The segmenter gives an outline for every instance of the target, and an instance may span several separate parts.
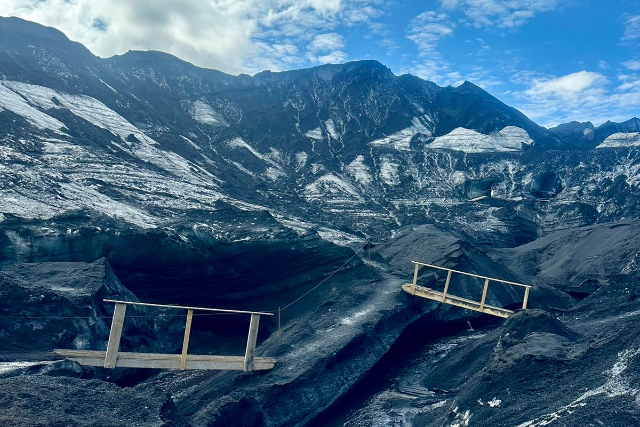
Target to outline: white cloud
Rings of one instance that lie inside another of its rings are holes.
[[[343,36],[337,33],[323,33],[315,36],[309,44],[307,48],[307,57],[311,62],[323,64],[326,63],[339,63],[344,62],[347,58],[347,54],[341,50],[345,47],[345,41]]]
[[[634,16],[630,16],[626,18],[625,25],[625,29],[624,34],[621,38],[622,43],[628,43],[640,38],[640,15],[636,15]]]
[[[60,29],[70,38],[84,44],[97,55],[105,57],[123,53],[131,49],[148,49],[165,51],[202,66],[215,67],[224,63],[227,71],[242,72],[242,58],[252,52],[251,36],[257,24],[256,19],[247,19],[247,2],[194,2],[182,0],[32,0],[3,0],[0,4],[0,14],[17,16]],[[103,23],[97,29],[93,22]],[[232,56],[230,52],[238,53]]]
[[[244,67],[253,70],[264,70],[262,69],[276,70],[291,69],[300,63],[300,54],[297,46],[290,43],[275,43],[271,44],[259,41],[255,41],[253,46],[254,52],[253,56],[245,60]]]
[[[627,69],[635,71],[640,71],[640,60],[630,60],[628,61],[624,62],[621,64],[627,68]]]
[[[534,80],[532,86],[525,92],[532,97],[549,96],[549,95],[561,98],[568,98],[573,97],[583,92],[588,89],[606,82],[606,78],[601,74],[593,72],[581,71],[556,78],[538,80]]]
[[[387,55],[392,55],[400,49],[400,47],[397,41],[392,38],[383,38],[379,43],[380,46],[386,50]]]
[[[532,119],[546,126],[550,126],[574,120],[582,121],[589,120],[595,123],[601,123],[607,120],[626,120],[637,114],[637,110],[640,105],[640,77],[636,74],[622,74],[616,77],[619,82],[616,86],[600,73],[585,71],[581,71],[558,77],[535,77],[535,73],[523,73],[523,76],[531,77],[526,90],[512,93],[516,102],[515,107],[522,111]],[[525,79],[520,80],[525,83]]]
[[[536,71],[532,70],[520,70],[513,74],[509,79],[510,82],[518,84],[528,85],[535,80],[542,80],[544,76],[540,73]]]
[[[457,24],[449,20],[449,16],[445,13],[440,13],[433,11],[425,11],[412,19],[406,30],[406,37],[415,43],[419,51],[417,60],[412,61],[410,65],[401,68],[399,73],[410,73],[427,80],[435,82],[441,85],[456,85],[462,83],[461,77],[459,73],[451,69],[451,64],[445,60],[437,49],[438,42],[443,38],[453,35],[454,29]]]
[[[256,72],[266,68],[276,70],[307,65],[306,46],[316,35],[333,32],[339,26],[367,25],[374,18],[381,15],[379,0],[0,0],[0,16],[16,16],[60,29],[71,39],[82,43],[99,56],[106,57],[132,50],[158,50],[167,52],[198,65],[231,73]],[[334,50],[315,56],[316,60],[346,58],[343,50]]]
[[[448,15],[444,13],[439,13],[432,11],[426,11],[415,17],[410,23],[407,29],[407,38],[413,41],[418,47],[421,56],[431,55],[434,52],[438,41],[443,38],[452,35],[456,24],[452,22],[448,21]]]
[[[337,50],[342,49],[345,45],[344,38],[340,34],[334,33],[326,33],[324,34],[320,34],[315,37],[308,46],[308,50],[314,52],[320,51]]]
[[[537,13],[548,12],[554,10],[558,7],[561,0],[439,0],[441,4],[442,8],[450,10],[459,8],[473,23],[476,28],[495,26],[500,28],[513,29],[521,26],[534,17]]]
[[[433,11],[426,11],[415,17],[410,23],[407,29],[407,38],[413,41],[417,46],[419,51],[418,58],[409,65],[401,68],[399,72],[413,74],[419,77],[436,83],[443,86],[457,86],[468,80],[486,89],[502,84],[499,80],[492,76],[490,71],[478,66],[471,67],[471,71],[463,76],[460,71],[453,69],[453,65],[450,61],[446,60],[437,48],[438,43],[444,38],[453,36],[457,24],[449,19],[449,14]],[[481,37],[474,40],[466,40],[471,43],[476,42],[480,44],[480,50],[474,55],[482,55],[491,49]],[[447,7],[455,7],[460,2],[450,2]]]
[[[314,61],[320,64],[338,64],[343,63],[347,61],[347,54],[341,51],[333,51],[321,56],[314,57]]]
[[[462,0],[439,0],[443,9],[447,9],[451,10],[457,8]]]
[[[617,77],[621,84],[615,90],[619,93],[636,90],[640,94],[640,75],[633,73],[635,74],[619,74]],[[636,104],[640,104],[640,100],[637,100]]]

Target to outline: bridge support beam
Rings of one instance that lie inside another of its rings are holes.
[[[115,368],[121,337],[123,327],[123,323],[127,306],[126,304],[116,303],[113,316],[107,349],[104,362],[104,368]]]
[[[442,299],[443,302],[445,302],[449,286],[452,274],[452,271],[450,270],[449,269],[446,280],[443,294]]]
[[[180,366],[179,370],[185,370],[187,357],[187,354],[189,342],[191,326],[193,314],[193,309],[188,309],[184,336],[183,340],[183,344],[180,362]]]
[[[522,307],[523,310],[527,308],[528,301],[529,295],[530,287],[526,287],[525,290],[525,294]]]
[[[483,292],[479,308],[479,311],[483,311],[484,309],[487,293],[488,292],[489,278],[485,279]]]
[[[243,371],[249,371],[253,370],[253,361],[254,359],[259,325],[260,315],[256,314],[251,314],[247,345],[243,365]]]
[[[416,291],[417,282],[418,274],[419,269],[420,265],[416,263],[415,265],[414,276],[412,284],[412,294],[415,295]]]

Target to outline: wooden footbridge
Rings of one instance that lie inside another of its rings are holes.
[[[437,266],[429,264],[412,261],[415,266],[414,273],[413,282],[402,285],[402,289],[409,294],[476,311],[500,317],[506,318],[515,312],[514,311],[486,304],[486,299],[490,282],[496,282],[525,288],[522,308],[526,310],[531,286],[519,283],[474,274]],[[453,273],[484,279],[484,286],[481,299],[479,302],[452,295],[448,293],[451,278]],[[447,271],[447,276],[443,291],[441,292],[430,288],[417,285],[418,273],[421,266]]]
[[[264,357],[255,357],[255,353],[260,316],[271,316],[275,313],[220,309],[185,306],[156,304],[105,299],[105,302],[114,303],[115,307],[106,351],[59,349],[54,350],[58,354],[83,365],[110,368],[150,368],[184,370],[194,369],[209,370],[236,370],[247,371],[272,369],[276,362],[276,358]],[[484,313],[505,318],[511,315],[515,311],[486,304],[489,282],[496,282],[525,288],[522,309],[526,309],[531,286],[523,284],[479,275],[423,263],[412,261],[415,266],[413,282],[402,285],[403,290],[409,294]],[[126,309],[130,305],[187,310],[187,316],[181,354],[122,352],[119,349]],[[188,355],[189,338],[194,311],[225,313],[246,314],[251,316],[245,354],[238,356]],[[484,286],[480,302],[453,295],[448,292],[453,273],[484,279]],[[417,285],[418,273],[421,266],[448,271],[443,292]],[[299,298],[278,311],[278,327],[280,332],[280,313],[307,295],[331,277],[335,272]],[[346,262],[336,272],[349,262]]]
[[[267,370],[274,367],[276,359],[268,357],[255,357],[255,353],[260,315],[270,316],[274,313],[231,310],[134,302],[105,299],[104,302],[115,303],[115,308],[106,351],[96,351],[61,349],[55,349],[56,353],[66,358],[77,362],[82,365],[109,368],[152,368],[169,369],[240,370],[244,371],[261,370]],[[181,354],[138,353],[134,352],[120,352],[119,347],[127,305],[132,305],[187,310],[186,324]],[[191,326],[194,311],[202,311],[224,313],[248,314],[251,316],[245,355],[239,356],[188,355],[188,349]]]

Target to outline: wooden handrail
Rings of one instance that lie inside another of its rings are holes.
[[[209,308],[186,306],[172,305],[158,304],[137,302],[116,300],[108,299],[103,299],[104,302],[109,302],[118,304],[122,304],[144,306],[156,307],[165,308],[184,309],[189,310],[196,310],[227,313],[248,314],[255,314],[260,315],[273,316],[275,313],[263,312],[249,311],[235,310],[221,309]]]
[[[185,370],[188,362],[188,347],[194,310],[200,310],[227,313],[250,314],[251,318],[247,343],[245,354],[242,360],[242,369],[245,371],[251,371],[255,369],[254,363],[260,315],[272,315],[275,313],[219,309],[186,306],[170,305],[103,299],[104,302],[110,302],[115,303],[115,307],[108,345],[105,354],[103,366],[106,368],[115,368],[118,362],[119,347],[127,305],[133,305],[164,308],[183,309],[187,310],[187,317],[182,350],[180,355],[179,370]],[[142,352],[139,357],[144,357]],[[170,355],[161,355],[163,356],[170,357]]]
[[[527,288],[531,288],[531,285],[527,285],[519,283],[489,277],[460,271],[443,267],[433,265],[419,262],[415,261],[410,261],[416,265],[420,265],[438,269],[446,271],[450,271],[456,273],[488,280],[493,281],[499,282],[512,285],[521,286]]]

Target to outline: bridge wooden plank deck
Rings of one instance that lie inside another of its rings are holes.
[[[508,285],[523,287],[525,288],[522,309],[527,309],[528,300],[531,286],[523,284],[490,277],[460,271],[438,266],[412,261],[415,266],[414,273],[413,282],[405,284],[401,287],[404,291],[410,294],[456,306],[500,317],[506,318],[515,312],[507,309],[486,304],[489,283],[492,281]],[[484,284],[481,301],[475,301],[449,294],[448,292],[451,279],[453,273],[484,279]],[[440,292],[430,288],[417,285],[418,273],[421,266],[447,271],[447,276],[444,287],[444,291]]]
[[[244,370],[244,362],[245,356],[187,355],[186,362],[182,368],[182,354],[145,353],[127,352],[118,352],[114,368],[147,368],[168,369],[231,370]],[[107,351],[56,349],[57,354],[86,366],[103,367]],[[276,358],[264,357],[254,357],[252,370],[265,370],[272,369],[276,362]]]
[[[413,285],[410,283],[402,285],[402,289],[406,292],[410,294],[460,307],[493,315],[505,318],[509,317],[514,311],[499,307],[497,307],[486,304],[483,309],[480,309],[480,302],[478,302],[449,294],[443,299],[445,294],[429,288],[417,285],[414,294],[412,289]]]

